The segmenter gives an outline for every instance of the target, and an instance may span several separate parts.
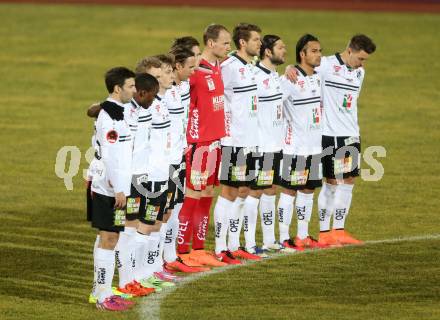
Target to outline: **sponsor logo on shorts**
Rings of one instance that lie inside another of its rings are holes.
[[[209,176],[209,172],[207,171],[203,172],[196,170],[191,170],[191,174],[190,177],[191,183],[195,188],[199,188],[203,185],[206,185]]]
[[[304,185],[306,184],[308,179],[309,171],[307,168],[306,170],[300,171],[292,171],[291,174],[290,184],[293,186],[300,185]]]
[[[116,209],[114,212],[114,226],[125,226],[125,220],[126,216],[125,214],[125,210]]]
[[[135,197],[137,198],[127,198],[127,210],[126,208],[127,214],[137,214],[139,213],[140,203],[140,197]]]
[[[246,179],[246,166],[232,166],[231,169],[231,181],[245,181]]]
[[[351,172],[352,170],[352,164],[353,160],[351,156],[348,157],[340,159],[334,159],[334,174],[336,175]]]
[[[260,186],[272,185],[273,183],[274,174],[274,170],[260,170],[258,174],[257,185]]]
[[[156,221],[160,208],[159,206],[156,206],[148,204],[147,206],[146,204],[146,208],[145,219],[147,221]]]

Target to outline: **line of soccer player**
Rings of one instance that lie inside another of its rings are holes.
[[[181,279],[175,272],[191,273],[204,271],[229,264],[241,264],[243,260],[260,260],[272,252],[285,252],[363,243],[345,231],[345,222],[350,208],[355,177],[359,175],[360,139],[357,117],[357,103],[365,73],[363,65],[376,48],[371,39],[364,35],[355,35],[342,53],[322,58],[320,41],[310,33],[302,36],[296,44],[296,65],[287,67],[283,77],[278,74],[277,67],[285,62],[286,46],[278,35],[261,35],[261,29],[254,24],[239,23],[230,34],[225,27],[217,24],[209,25],[203,35],[203,52],[195,38],[189,36],[176,39],[168,53],[144,58],[137,64],[135,72],[123,67],[115,67],[105,74],[105,83],[110,96],[103,102],[88,108],[88,115],[95,118],[95,132],[92,139],[95,155],[88,172],[87,205],[88,221],[99,230],[94,247],[94,282],[89,301],[104,310],[126,310],[134,304],[132,296],[145,296],[173,285]],[[215,186],[220,184],[221,189],[214,208],[215,252],[204,250]],[[320,187],[318,205],[320,228],[318,241],[309,235],[308,228],[313,208],[314,190]],[[263,242],[261,246],[257,245],[255,237],[258,213],[260,213]],[[294,210],[297,218],[297,234],[292,238],[289,233]],[[115,265],[119,274],[119,286],[112,287]],[[275,217],[277,212],[280,238],[275,237]],[[232,40],[237,50],[228,54]],[[243,228],[245,244],[240,245],[240,236]],[[281,192],[277,207],[275,202],[277,190]]]

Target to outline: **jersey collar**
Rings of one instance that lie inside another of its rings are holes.
[[[308,76],[306,72],[298,65],[295,65],[295,68],[299,71],[300,71],[301,74],[305,77],[307,77]],[[313,74],[316,74],[316,71],[314,71]]]
[[[162,99],[159,95],[156,95],[155,98],[159,101],[163,100]]]
[[[249,63],[247,62],[242,58],[235,53],[233,54],[232,55],[232,56],[239,60],[239,61],[245,65],[246,65]]]
[[[199,67],[206,69],[212,70],[213,68],[217,68],[218,66],[218,59],[215,64],[216,65],[212,65],[211,63],[204,59],[203,58],[200,62]]]
[[[340,55],[340,53],[335,53],[335,56],[340,64],[340,65],[344,65],[345,64],[342,59]]]
[[[130,101],[132,105],[135,109],[138,109],[140,106],[133,97],[131,101]]]
[[[257,63],[257,67],[261,69],[261,70],[267,74],[271,74],[271,70],[270,70],[265,67],[259,62]]]

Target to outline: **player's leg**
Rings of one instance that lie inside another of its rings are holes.
[[[188,147],[189,148],[185,155],[186,165],[186,186],[185,195],[182,207],[179,213],[179,226],[177,240],[178,243],[177,247],[177,251],[180,257],[184,260],[186,264],[191,265],[191,262],[188,256],[191,248],[191,242],[193,235],[193,224],[192,217],[195,211],[201,196],[200,184],[201,174],[200,170],[201,164],[195,162],[194,156],[197,150],[197,144],[193,144]]]
[[[220,167],[221,155],[221,150],[219,141],[212,141],[203,144],[200,149],[196,151],[194,158],[193,164],[197,163],[197,168],[200,168],[200,176],[201,178],[198,184],[201,196],[195,209],[193,216],[193,238],[192,247],[193,249],[190,254],[191,259],[192,259],[203,265],[216,267],[217,266],[224,266],[226,263],[219,261],[214,254],[205,250],[205,243],[209,226],[210,210],[214,194],[214,186],[219,184],[218,176]]]
[[[318,210],[320,231],[318,240],[320,244],[334,246],[338,246],[340,245],[330,228],[331,220],[333,214],[334,196],[336,188],[336,180],[334,174],[334,163],[333,161],[336,153],[335,146],[335,138],[328,136],[322,136],[322,143],[323,155],[321,160],[323,173],[325,180],[318,196]]]
[[[115,250],[119,237],[119,232],[124,231],[125,217],[125,210],[114,210],[115,198],[94,193],[92,207],[93,212],[92,217],[92,226],[99,230],[99,242],[94,253],[94,269],[96,281],[95,288],[96,299],[97,299],[96,305],[98,309],[118,311],[128,309],[133,303],[114,295],[112,289],[112,284],[115,267]]]
[[[299,248],[305,249],[310,248],[323,248],[327,246],[320,243],[309,235],[309,222],[310,222],[313,209],[314,193],[315,189],[322,186],[322,173],[320,159],[320,155],[314,155],[305,157],[301,156],[296,156],[295,175],[297,184],[296,185],[297,192],[296,199],[297,227],[297,235],[295,239],[295,245]]]
[[[363,242],[350,235],[345,229],[345,222],[350,210],[355,177],[359,175],[360,153],[361,148],[359,142],[350,143],[349,140],[353,137],[337,137],[336,141],[338,145],[334,160],[333,166],[337,184],[334,195],[333,232],[334,237],[342,244],[362,244]]]
[[[220,178],[221,190],[216,202],[214,209],[215,242],[215,252],[217,256],[228,250],[226,241],[229,221],[229,216],[234,202],[238,194],[238,180],[240,180],[240,176],[237,172],[237,168],[241,168],[237,164],[237,148],[228,146],[222,146],[221,174]]]
[[[244,187],[239,187],[237,196],[233,203],[231,208],[231,212],[229,217],[228,236],[228,249],[232,252],[237,251],[240,247],[240,236],[242,228],[243,222],[243,208],[244,202],[250,191],[249,187],[242,186]]]
[[[278,206],[279,236],[280,243],[287,248],[296,249],[294,242],[291,238],[289,231],[294,209],[294,203],[296,194],[296,190],[291,183],[291,174],[292,162],[294,159],[293,155],[286,153],[281,153],[281,159],[279,171],[275,184],[281,187],[280,198],[279,196]]]

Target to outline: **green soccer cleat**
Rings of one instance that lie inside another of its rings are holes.
[[[158,292],[159,292],[164,288],[175,286],[176,285],[172,282],[164,281],[154,276],[152,276],[148,278],[141,281],[141,285],[148,288],[153,288]]]

